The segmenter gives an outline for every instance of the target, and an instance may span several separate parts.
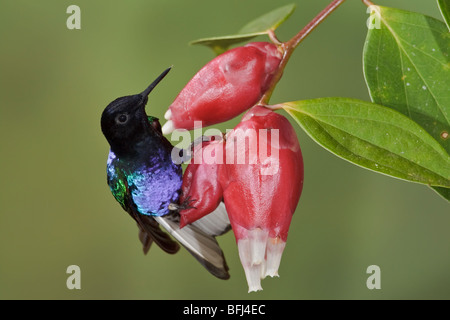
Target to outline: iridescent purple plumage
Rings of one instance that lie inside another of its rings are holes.
[[[111,150],[108,157],[107,166],[108,183],[114,195],[119,202],[123,202],[123,196],[129,189],[129,194],[138,212],[145,215],[158,216],[162,216],[169,213],[169,203],[178,203],[182,181],[182,174],[181,167],[171,161],[167,161],[167,153],[160,149],[158,153],[143,157],[139,161],[131,163],[127,161],[121,161]]]
[[[179,167],[171,162],[169,163],[163,163],[153,159],[151,167],[145,166],[138,168],[131,174],[126,177],[130,188],[133,201],[136,205],[139,212],[146,215],[161,216],[169,213],[169,203],[177,203],[180,193],[182,180],[181,175],[181,171]]]

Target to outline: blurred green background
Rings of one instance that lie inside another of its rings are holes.
[[[248,21],[279,6],[296,2],[296,13],[276,31],[281,40],[288,40],[331,1],[327,0],[254,0],[238,1],[198,0],[66,1],[2,0],[0,14],[0,137],[1,141],[0,244],[0,299],[450,299],[450,206],[429,188],[380,175],[355,166],[334,156],[317,145],[299,129],[298,133],[305,161],[305,187],[291,226],[288,242],[280,268],[280,278],[262,280],[263,292],[249,294],[232,232],[219,239],[230,267],[231,279],[226,281],[216,279],[208,273],[184,250],[171,257],[155,246],[146,257],[142,253],[135,224],[114,200],[106,184],[106,161],[108,146],[100,130],[100,115],[106,105],[117,97],[141,92],[166,66],[174,65],[172,71],[151,95],[147,112],[162,119],[164,112],[184,85],[214,54],[207,48],[187,45],[189,41],[203,37],[228,34],[238,30]],[[369,100],[362,72],[362,50],[366,33],[367,8],[360,1],[350,0],[345,3],[301,44],[292,57],[271,101],[275,103],[310,98],[340,96]],[[423,13],[441,19],[435,1],[411,0],[379,0],[375,3]],[[73,263],[81,267],[81,290],[68,290],[66,268]],[[81,30],[68,30],[66,7],[76,3],[81,9]],[[381,290],[368,290],[366,268],[374,264],[381,267]],[[233,128],[237,119],[224,124],[222,128]]]

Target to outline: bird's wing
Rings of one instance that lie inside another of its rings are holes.
[[[224,203],[220,202],[219,206],[211,213],[192,223],[193,225],[201,230],[207,234],[214,236],[218,236],[228,232],[231,228],[230,220],[229,220]]]
[[[136,220],[139,228],[139,238],[143,246],[143,250],[146,255],[152,243],[155,242],[161,249],[170,254],[176,253],[180,248],[177,242],[176,242],[164,231],[160,227],[153,217],[140,214],[133,209],[128,211],[132,217]]]
[[[229,268],[228,267],[223,253],[214,235],[211,235],[205,232],[211,227],[207,227],[200,224],[200,228],[193,224],[188,225],[180,229],[178,221],[174,221],[172,215],[168,215],[153,218],[162,226],[177,240],[213,275],[221,279],[228,279],[230,276],[228,272]]]

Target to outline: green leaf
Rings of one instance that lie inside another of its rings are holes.
[[[379,24],[373,23],[369,29],[364,49],[364,72],[369,92],[373,102],[390,107],[408,116],[419,124],[450,153],[450,140],[447,135],[450,131],[450,63],[449,59],[450,47],[450,34],[445,24],[438,20],[421,14],[373,5],[374,19],[378,19]],[[449,1],[439,1],[444,16],[448,15]],[[447,196],[450,192],[441,188],[438,193],[450,200]]]
[[[440,187],[432,187],[440,196],[449,201],[450,201],[450,188]]]
[[[293,117],[312,139],[331,152],[340,157],[362,167],[397,178],[424,184],[443,187],[450,187],[450,157],[443,147],[420,126],[409,118],[390,108],[372,103],[354,99],[344,98],[322,98],[285,103],[279,105]]]
[[[274,30],[279,27],[282,23],[288,19],[295,9],[295,4],[290,4],[274,10],[261,16],[247,24],[235,34],[223,36],[204,38],[190,42],[190,44],[194,45],[198,44],[207,46],[214,50],[215,54],[220,54],[226,51],[231,46],[235,44],[247,41],[259,35],[267,34],[269,31]]]
[[[442,197],[448,201],[450,201],[450,188],[443,187],[439,187],[431,186],[432,189],[436,192]]]
[[[369,29],[364,49],[364,72],[369,92],[373,102],[390,107],[406,115],[418,123],[449,151],[450,147],[450,139],[442,139],[442,132],[450,132],[450,62],[449,58],[450,48],[450,34],[443,22],[421,14],[383,7],[374,6],[378,12],[380,20],[380,29],[375,28]]]
[[[212,37],[205,38],[193,41],[188,44],[193,45],[198,45],[196,44],[204,45],[210,47],[214,51],[217,56],[227,51],[229,47],[235,44],[248,41],[257,36],[264,33],[258,33],[256,34],[230,35],[226,36]]]
[[[450,0],[438,0],[438,5],[440,9],[442,15],[450,31]]]
[[[270,30],[275,30],[284,22],[289,18],[296,8],[296,4],[291,4],[281,7],[263,15],[245,25],[237,34],[266,33]]]

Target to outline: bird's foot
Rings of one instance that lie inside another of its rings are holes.
[[[178,204],[174,203],[170,203],[168,207],[171,211],[178,211],[189,209],[197,209],[193,206],[190,204],[196,201],[195,199],[191,199],[191,197],[189,196],[182,202],[184,203]]]

